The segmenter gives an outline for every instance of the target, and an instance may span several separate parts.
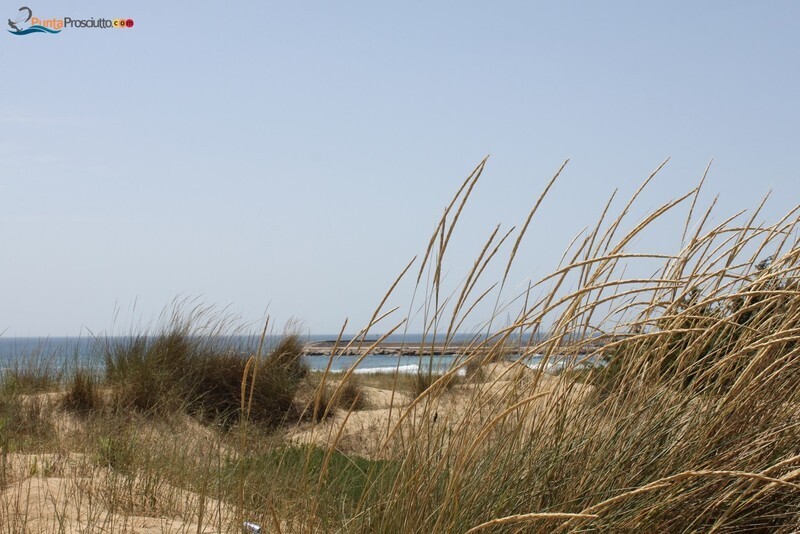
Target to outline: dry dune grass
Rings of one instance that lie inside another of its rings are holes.
[[[455,287],[448,285],[446,253],[469,198],[485,167],[484,159],[465,180],[435,228],[421,261],[409,263],[381,301],[367,327],[347,345],[338,342],[334,353],[354,350],[366,358],[374,344],[364,341],[377,324],[386,333],[404,331],[406,319],[391,323],[398,308],[386,309],[401,279],[414,278],[417,289],[408,310],[421,310],[426,344],[447,345],[456,333],[478,324],[472,344],[453,346],[461,358],[445,375],[376,377],[355,386],[353,371],[308,375],[268,365],[260,353],[237,364],[234,387],[222,387],[209,372],[181,372],[193,364],[195,350],[172,338],[181,351],[177,368],[166,350],[151,367],[147,358],[135,360],[140,386],[191,375],[196,382],[178,382],[184,397],[160,400],[139,388],[148,410],[114,401],[119,376],[100,384],[113,390],[99,409],[67,415],[59,402],[33,403],[34,424],[21,424],[10,416],[28,405],[19,392],[4,390],[0,403],[4,475],[1,502],[3,531],[240,532],[243,520],[253,520],[269,532],[794,532],[800,529],[800,275],[797,208],[773,224],[757,224],[763,208],[716,222],[711,208],[700,208],[701,185],[634,222],[628,221],[642,192],[662,167],[658,168],[614,217],[610,199],[596,225],[574,238],[556,271],[509,296],[506,286],[525,235],[536,226],[536,212],[565,167],[559,169],[517,231],[495,228]],[[640,253],[634,249],[644,231],[681,209],[687,215],[677,230],[681,243],[677,250]],[[537,369],[504,360],[509,352],[542,358]],[[46,454],[54,468],[30,470],[32,452]],[[271,390],[293,403],[265,413]],[[198,345],[204,370],[216,357],[204,340]],[[494,310],[483,322],[475,316],[486,304]],[[283,369],[279,384],[268,380],[270,369]],[[484,279],[496,263],[501,274],[496,281]],[[221,398],[220,411],[208,403]]]

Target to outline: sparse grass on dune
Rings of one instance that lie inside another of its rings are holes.
[[[22,394],[29,394],[50,391],[57,388],[60,382],[64,378],[66,366],[64,362],[60,360],[58,354],[49,354],[37,349],[30,353],[23,354],[0,372],[2,377],[2,387],[4,391]]]
[[[771,226],[754,224],[760,211],[712,225],[710,211],[699,210],[699,187],[632,223],[628,220],[641,190],[613,216],[610,202],[597,224],[572,241],[557,270],[515,295],[504,294],[511,267],[557,174],[515,233],[492,232],[455,288],[445,284],[447,246],[485,164],[484,160],[464,182],[437,225],[421,261],[403,271],[400,277],[415,277],[422,302],[412,302],[408,309],[422,310],[426,339],[447,340],[470,324],[487,333],[462,350],[457,365],[443,375],[310,373],[300,364],[301,344],[289,335],[280,346],[248,359],[214,344],[220,328],[196,329],[209,324],[193,312],[176,318],[159,335],[130,337],[126,344],[106,348],[106,378],[93,384],[77,376],[55,395],[64,402],[42,402],[30,429],[12,416],[50,397],[11,386],[0,388],[0,425],[5,491],[0,497],[0,532],[16,532],[26,523],[41,531],[101,531],[160,518],[152,532],[240,532],[242,520],[256,521],[268,532],[796,532],[800,526],[800,256],[797,240],[798,209]],[[683,237],[679,250],[639,253],[632,248],[640,236],[667,214],[684,208],[688,215],[676,232]],[[44,452],[72,459],[46,475],[11,457],[11,451]],[[395,282],[362,333],[362,340],[378,322],[385,333],[403,329],[403,320],[386,328]],[[544,357],[539,371],[503,360],[510,350]],[[59,479],[70,488],[49,499],[35,497],[34,490]],[[482,303],[494,304],[492,317],[482,322],[473,316]],[[570,361],[559,375],[544,373],[549,361]],[[345,349],[367,354],[371,347],[355,338]],[[496,262],[502,275],[496,280],[483,280]],[[603,359],[604,366],[585,367],[586,358]],[[381,403],[369,401],[380,390]]]

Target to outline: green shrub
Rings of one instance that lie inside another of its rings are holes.
[[[105,351],[106,377],[114,387],[115,405],[122,410],[128,407],[144,413],[162,414],[183,411],[207,421],[216,421],[227,427],[241,419],[243,378],[248,359],[247,355],[224,346],[212,336],[193,336],[187,328],[176,328],[153,339],[140,336],[109,346]],[[300,382],[308,372],[302,361],[303,346],[298,337],[289,335],[285,337],[266,357],[256,358],[248,374],[245,390],[245,410],[250,421],[269,426],[278,425],[292,414],[294,397]]]

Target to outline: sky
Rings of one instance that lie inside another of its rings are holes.
[[[0,160],[0,331],[4,337],[84,335],[148,323],[178,297],[233,312],[243,324],[258,324],[267,313],[277,325],[296,318],[312,334],[338,332],[346,318],[351,332],[364,325],[397,275],[412,257],[423,253],[442,211],[465,177],[488,154],[487,166],[462,216],[447,257],[448,283],[455,284],[470,266],[495,224],[519,227],[551,176],[567,158],[569,163],[533,221],[509,279],[518,288],[551,271],[574,235],[597,219],[614,188],[626,199],[665,158],[671,159],[641,200],[641,214],[694,188],[713,158],[701,199],[706,206],[719,193],[716,221],[755,204],[773,190],[763,218],[773,222],[798,203],[800,4],[793,2],[469,2],[304,2],[170,3],[36,0],[26,5],[40,18],[132,18],[131,29],[64,29],[60,34],[0,35]],[[680,236],[679,219],[669,220],[635,245],[643,249],[675,252]],[[388,305],[408,306],[413,284],[402,283]],[[0,19],[17,17],[19,5],[4,1]]]

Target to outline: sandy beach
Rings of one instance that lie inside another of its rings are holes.
[[[157,533],[220,532],[218,524],[230,525],[236,515],[235,507],[216,498],[213,491],[205,494],[172,485],[165,479],[154,480],[151,475],[127,471],[114,464],[104,465],[99,451],[69,452],[92,433],[89,420],[58,410],[62,394],[51,393],[24,397],[24,402],[34,404],[45,410],[54,434],[47,440],[62,452],[5,453],[2,459],[4,488],[0,496],[0,520],[6,529],[21,532],[104,532]],[[355,412],[336,408],[323,423],[303,422],[287,425],[270,439],[294,447],[313,446],[325,449],[332,447],[341,454],[377,460],[392,458],[400,446],[432,421],[443,428],[480,427],[502,407],[524,395],[522,385],[533,386],[535,391],[544,393],[534,406],[535,410],[546,409],[549,395],[558,393],[558,378],[538,375],[523,365],[507,363],[485,365],[477,377],[450,387],[444,392],[415,400],[408,392],[366,385],[362,387],[363,407]],[[216,446],[216,454],[230,458],[237,456],[235,444],[184,415],[161,422],[136,419],[136,443],[167,449],[177,435],[181,438],[183,454],[197,454],[191,463],[198,462]],[[309,391],[296,402],[308,404],[313,401]],[[339,381],[333,374],[329,385],[336,387]],[[572,391],[569,396],[582,396],[586,391]]]

